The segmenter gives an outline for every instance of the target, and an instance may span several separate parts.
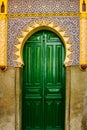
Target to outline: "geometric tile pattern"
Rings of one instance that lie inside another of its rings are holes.
[[[27,30],[27,26],[28,24],[32,26],[33,24],[34,26],[34,21],[38,21],[40,24],[40,21],[44,18],[48,23],[52,20],[55,26],[59,24],[60,26],[60,30],[66,30],[65,34],[63,35],[68,36],[70,36],[69,40],[67,41],[72,44],[71,45],[70,48],[69,48],[72,53],[68,56],[70,60],[69,62],[68,60],[68,65],[78,65],[79,63],[79,54],[80,36],[80,22],[79,24],[80,18],[77,16],[48,16],[50,17],[44,16],[33,16],[29,17],[27,16],[25,17],[12,17],[14,18],[9,17],[8,20],[8,59],[8,66],[19,66],[19,63],[13,59],[17,58],[17,54],[16,56],[14,52],[17,51],[15,46],[16,45],[14,44],[19,42],[17,38],[17,36],[22,36],[22,34],[21,30]],[[13,15],[20,14],[55,14],[74,13],[72,14],[81,12],[80,11],[80,1],[78,0],[8,0],[8,14],[15,14]]]
[[[60,34],[61,38],[61,40],[63,40],[65,46],[66,52],[66,57],[64,62],[65,66],[68,66],[68,62],[71,61],[72,61],[71,56],[72,52],[73,53],[71,49],[72,43],[67,42],[69,41],[69,36],[65,36],[65,32],[66,32],[65,30],[61,30],[60,27],[59,23],[58,25],[55,25],[53,21],[51,21],[47,22],[46,19],[42,19],[40,22],[36,21],[35,20],[33,26],[29,25],[28,23],[27,28],[26,30],[21,30],[22,34],[21,36],[17,36],[17,38],[19,42],[15,43],[14,46],[16,47],[16,51],[14,52],[13,52],[16,56],[16,58],[14,60],[17,62],[19,62],[19,67],[22,67],[23,63],[22,54],[20,53],[24,50],[22,50],[25,43],[25,42],[29,37],[30,36],[34,33],[38,31],[40,31],[38,30],[45,28],[43,29],[48,29],[52,31],[54,31],[58,34]]]
[[[80,4],[79,6],[80,1],[78,0],[8,0],[8,13],[11,14],[21,14],[19,13],[23,14],[36,13],[77,13],[81,12],[79,10]]]
[[[71,36],[70,37],[68,41],[70,44],[71,42],[71,44],[70,48],[69,48],[72,53],[69,56],[71,60],[67,63],[70,66],[75,65],[79,65],[79,54],[80,38],[80,22],[79,24],[80,18],[77,16],[72,16],[64,17],[66,16],[62,16],[60,17],[44,17],[44,19],[48,22],[53,21],[55,26],[59,24],[60,26],[60,30],[66,30],[65,34],[63,35],[67,36]],[[17,51],[15,46],[16,45],[14,44],[19,42],[17,38],[17,36],[22,36],[22,34],[21,30],[27,30],[27,26],[28,24],[32,26],[33,24],[34,26],[34,21],[38,21],[40,24],[40,22],[42,19],[42,17],[25,17],[21,18],[9,18],[8,21],[8,59],[7,57],[8,61],[8,66],[12,66],[16,67],[19,66],[19,62],[14,61],[14,60],[17,56],[14,53],[14,51]]]

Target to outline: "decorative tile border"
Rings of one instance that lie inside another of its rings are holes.
[[[32,17],[63,17],[64,16],[66,17],[73,16],[71,17],[75,16],[79,16],[80,18],[80,13],[37,13],[39,14],[35,13],[31,14],[33,13],[29,14],[7,14],[7,17],[10,18],[19,18],[23,17],[21,18]]]
[[[80,5],[80,1],[78,0],[8,0],[8,13],[11,14],[21,14],[19,13],[24,14],[38,13],[42,14],[40,13],[79,13],[80,11],[80,7],[79,9]]]

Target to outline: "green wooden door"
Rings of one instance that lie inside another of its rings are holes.
[[[24,47],[23,54],[24,63],[23,72],[23,81],[22,98],[23,96],[22,103],[22,129],[25,130],[64,130],[65,114],[65,69],[63,64],[65,55],[64,47],[62,42],[56,34],[50,31],[43,30],[36,33],[29,38],[26,43]]]

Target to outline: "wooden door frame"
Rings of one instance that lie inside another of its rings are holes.
[[[22,74],[22,68],[16,68],[15,84],[15,128],[16,126],[15,130],[22,130],[21,126],[22,112],[22,79],[21,74],[22,76],[21,72]],[[66,90],[65,88],[66,92],[66,95],[65,100],[66,98],[65,109],[65,130],[70,130],[70,105],[71,107],[70,103],[71,97],[70,99],[71,95],[71,67],[66,67],[66,76],[65,74],[66,80]]]

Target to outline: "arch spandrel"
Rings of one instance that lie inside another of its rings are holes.
[[[29,37],[34,33],[38,31],[43,29],[52,31],[58,35],[60,37],[64,44],[66,53],[66,57],[64,62],[65,66],[68,66],[68,62],[71,62],[72,60],[70,56],[72,52],[73,53],[70,49],[70,48],[72,45],[73,44],[68,42],[69,38],[69,36],[65,36],[65,32],[66,32],[65,30],[61,30],[60,27],[59,23],[58,25],[55,25],[53,21],[48,22],[45,20],[43,18],[41,22],[36,21],[35,20],[33,25],[29,25],[28,23],[27,28],[26,30],[21,30],[22,34],[21,36],[17,36],[18,42],[19,43],[15,43],[16,50],[17,51],[13,52],[16,56],[16,59],[15,57],[14,61],[19,63],[19,66],[17,67],[21,67],[23,66],[23,62],[22,53],[23,47]]]

